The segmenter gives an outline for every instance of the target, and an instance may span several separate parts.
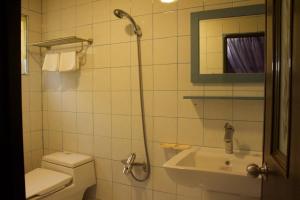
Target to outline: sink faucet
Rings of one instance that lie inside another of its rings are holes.
[[[230,154],[234,153],[233,152],[233,139],[234,127],[229,123],[225,123],[225,127],[224,125],[225,131],[224,139],[225,145],[225,153]]]

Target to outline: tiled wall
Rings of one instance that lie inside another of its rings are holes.
[[[236,34],[264,32],[265,30],[265,15],[256,15],[254,16],[232,17],[229,18],[217,19],[201,20],[199,24],[199,40],[200,56],[199,60],[200,64],[199,66],[199,70],[201,74],[218,74],[223,73],[224,69],[224,35],[229,34]]]
[[[26,75],[22,75],[22,98],[23,120],[23,136],[24,148],[25,170],[26,172],[39,166],[41,158],[43,154],[42,123],[42,96],[41,77],[40,58],[39,49],[29,46],[29,50],[28,54],[29,58],[29,68],[30,73]],[[28,43],[36,42],[41,40],[42,34],[42,30],[41,26],[42,20],[41,4],[41,0],[22,0],[22,14],[28,16]]]
[[[263,93],[263,84],[205,84],[193,85],[190,81],[190,36],[189,17],[191,12],[212,9],[262,3],[264,0],[181,0],[172,4],[163,4],[158,0],[42,0],[43,12],[43,39],[48,39],[72,35],[94,39],[94,43],[87,51],[86,63],[79,72],[63,73],[43,72],[43,130],[45,153],[63,150],[79,152],[95,156],[98,187],[91,195],[102,200],[152,200],[209,200],[246,199],[238,196],[206,191],[199,187],[179,184],[161,165],[176,152],[160,149],[160,142],[176,143],[223,148],[224,124],[229,121],[236,128],[234,148],[261,151],[262,147],[263,113],[263,101],[213,100],[199,101],[183,100],[183,95],[196,95],[220,93],[229,94],[242,94]],[[139,159],[143,156],[143,148],[139,105],[136,44],[134,35],[128,35],[125,29],[129,21],[116,19],[113,14],[114,8],[120,8],[132,14],[143,30],[142,47],[145,103],[147,119],[147,131],[151,155],[152,169],[151,179],[145,183],[137,183],[122,174],[122,165],[119,160],[127,158],[130,152],[137,152]]]

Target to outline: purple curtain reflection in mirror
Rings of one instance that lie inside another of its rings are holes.
[[[259,34],[255,33],[252,35],[250,34],[228,35],[224,38],[225,40],[225,61],[224,72],[227,73],[264,73],[264,37],[263,33]]]

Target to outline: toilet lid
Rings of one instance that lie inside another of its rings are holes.
[[[46,194],[52,191],[56,191],[65,187],[72,182],[72,176],[62,173],[46,169],[40,168],[38,168],[25,174],[26,195],[26,199],[35,196],[41,196]]]

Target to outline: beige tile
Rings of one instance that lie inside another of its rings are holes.
[[[133,0],[132,3],[132,12],[133,16],[139,15],[150,14],[152,13],[152,0]]]
[[[78,136],[79,135],[75,134],[64,133],[63,136],[63,147],[64,151],[68,151],[77,152],[78,150]]]
[[[92,155],[93,151],[93,138],[92,136],[82,135],[79,134],[78,137],[78,152],[80,153]]]
[[[203,145],[203,120],[201,119],[195,119],[179,118],[178,121],[178,143],[182,144],[197,145]]]
[[[92,4],[90,3],[86,3],[88,4],[84,4],[76,7],[77,8],[76,13],[76,25],[79,26],[90,24],[92,23],[92,18],[93,20],[92,15],[93,17],[92,12],[93,14],[92,9]]]
[[[153,56],[154,64],[168,64],[177,63],[177,38],[168,38],[164,39],[157,39],[153,41],[153,49],[154,53]]]
[[[153,200],[177,200],[176,195],[174,194],[167,193],[155,191],[153,193]]]
[[[112,141],[112,159],[115,160],[119,160],[126,159],[129,155],[131,151],[131,140],[127,139],[121,139],[113,138]]]
[[[93,140],[94,146],[94,155],[100,158],[111,159],[112,151],[112,142],[110,137],[94,136],[94,142]]]
[[[153,68],[154,86],[154,90],[177,90],[177,65],[173,64],[175,65],[155,65]]]
[[[96,69],[94,70],[93,85],[94,85],[93,89],[96,91],[109,91],[111,88],[111,76],[110,69],[108,68],[105,68],[101,69]]]
[[[204,118],[207,119],[224,119],[231,120],[233,116],[233,107],[232,100],[218,100],[206,99],[208,100],[204,100]]]
[[[61,116],[61,112],[48,112],[48,122],[49,130],[54,130],[58,131],[62,130],[62,123]],[[41,116],[37,115],[34,116],[39,118],[40,119],[35,119],[31,122],[33,123],[36,124],[40,124],[36,122],[43,120],[42,119]],[[32,123],[31,126],[32,127],[34,127]],[[37,112],[36,114],[38,114]]]
[[[107,159],[100,158],[96,158],[95,160],[96,172],[96,177],[99,179],[108,180],[108,181],[112,180],[112,161]]]
[[[94,107],[93,112],[96,113],[108,114],[111,113],[111,93],[109,92],[94,92]]]
[[[42,8],[41,3],[42,3],[41,0],[29,0],[29,9],[34,11],[37,12],[41,13],[41,6]]]
[[[64,8],[72,7],[76,5],[76,1],[72,0],[65,0],[61,2],[61,7]]]
[[[152,200],[152,190],[148,190],[143,188],[136,187],[132,187],[132,200]]]
[[[130,116],[112,115],[112,137],[114,138],[118,138],[131,139],[131,118]]]
[[[204,0],[204,5],[209,5],[218,4],[231,3],[234,1],[232,0]]]
[[[91,24],[87,24],[80,26],[76,26],[76,36],[83,38],[92,38],[93,36],[93,28]]]
[[[233,119],[236,120],[256,121],[263,121],[264,119],[264,101],[260,100],[255,101],[235,100],[233,102]]]
[[[93,36],[94,40],[93,44],[96,45],[100,45],[109,44],[110,42],[110,23],[108,22],[100,22],[102,23],[93,24]]]
[[[176,142],[177,134],[177,118],[171,118],[159,117],[155,117],[153,123],[153,140],[157,142],[165,142],[174,143]]]
[[[97,186],[96,197],[102,199],[112,199],[113,193],[113,185],[111,181],[107,181],[99,179],[97,179]]]
[[[47,95],[48,99],[47,97],[47,109],[50,111],[60,111],[62,106],[62,102],[61,93],[59,92],[48,92]]]
[[[176,117],[177,117],[177,92],[175,91],[156,91],[154,92],[153,101],[153,115],[156,116]]]
[[[111,71],[111,87],[113,91],[126,90],[130,90],[130,86],[131,75],[130,68],[128,67],[123,67],[121,68],[112,68]]]
[[[49,148],[52,150],[61,151],[62,149],[62,133],[60,132],[53,131],[49,132]]]
[[[97,136],[104,136],[108,137],[111,136],[111,130],[112,128],[111,123],[112,125],[111,119],[111,115],[105,114],[94,114],[94,118],[93,116],[94,122],[94,135]]]
[[[93,4],[92,9],[93,7],[93,21],[94,23],[98,22],[107,21],[110,19],[110,1],[108,0],[103,0],[99,1],[94,1]]]
[[[178,9],[183,9],[195,7],[203,6],[203,0],[179,0],[178,3]]]
[[[119,92],[112,92],[112,114],[130,115],[131,113],[131,93],[126,91],[121,91]]]
[[[76,124],[76,113],[70,112],[63,112],[62,115],[62,129],[64,132],[75,133],[77,129]]]
[[[119,44],[115,44],[111,45],[111,67],[129,66],[130,66],[130,43],[121,43]]]
[[[30,140],[31,138],[30,144],[31,150],[39,150],[43,148],[42,136],[42,132],[38,132],[40,131],[36,132],[32,132],[31,135]]]
[[[91,92],[78,92],[77,95],[77,112],[82,112],[91,113],[93,110],[93,93]]]
[[[39,149],[40,150],[36,150],[32,151],[31,155],[32,155],[31,159],[32,168],[36,168],[41,167],[41,162],[43,154],[43,150]]]
[[[93,121],[92,116],[93,118],[92,114],[84,113],[77,113],[77,132],[80,134],[85,134],[92,135],[93,133]]]
[[[94,56],[94,60],[95,68],[108,67],[110,66],[110,47],[109,45],[106,45],[102,46],[94,46],[93,48]]]
[[[77,93],[75,92],[63,92],[62,95],[62,110],[65,111],[76,112],[77,98]]]
[[[114,190],[113,196],[113,200],[131,200],[131,187],[129,186],[115,183],[114,185],[113,183],[113,192]]]
[[[182,37],[178,37],[178,63],[190,63],[191,61],[191,57],[190,59],[191,54],[190,49],[191,48],[190,45],[191,41],[190,43],[191,37],[189,36],[184,36]],[[202,52],[201,49],[200,51]]]
[[[30,111],[41,111],[42,107],[42,100],[41,93],[39,92],[30,92]]]
[[[263,138],[263,123],[261,122],[251,122],[235,121],[234,120],[233,125],[235,129],[234,142],[235,140],[234,146],[235,144],[234,148],[238,149],[256,151],[262,151],[262,146],[263,146],[262,142]]]
[[[74,7],[71,7],[63,9],[61,13],[62,13],[61,15],[62,19],[63,29],[66,29],[75,28],[76,24],[76,8]]]
[[[156,14],[153,15],[153,37],[155,38],[159,38],[176,36],[177,34],[177,12],[175,11],[171,11],[173,12],[167,12]]]
[[[87,70],[81,70],[79,74],[78,86],[78,90],[81,91],[90,91],[92,87],[93,81],[93,71],[89,69]]]

